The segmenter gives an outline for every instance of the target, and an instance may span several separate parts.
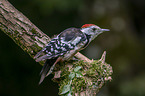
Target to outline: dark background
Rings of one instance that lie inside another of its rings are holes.
[[[9,0],[14,6],[26,16],[39,28],[48,35],[52,36],[59,33],[65,29],[71,27],[80,27],[86,23],[92,23],[97,25],[103,28],[107,28],[111,30],[110,32],[103,33],[94,40],[85,50],[81,51],[81,53],[85,54],[88,58],[99,59],[104,50],[107,50],[106,62],[110,64],[113,68],[113,78],[112,82],[107,82],[101,90],[97,96],[145,96],[145,34],[145,0]],[[0,30],[0,96],[57,96],[58,92],[58,88],[57,83],[51,82],[52,75],[46,78],[42,84],[39,87],[38,84],[40,78],[39,73],[42,67],[39,63],[37,63],[26,53],[18,46],[6,35]]]

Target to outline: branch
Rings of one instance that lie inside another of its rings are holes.
[[[0,0],[0,29],[11,38],[13,39],[16,44],[17,44],[26,52],[33,58],[37,52],[41,50],[50,40],[50,37],[49,37],[45,34],[39,29],[26,17],[20,12],[16,9],[6,0],[2,0],[1,2]]]
[[[53,73],[54,75],[54,81],[56,81],[56,79],[61,78],[61,80],[57,82],[60,83],[60,95],[65,95],[69,94],[71,96],[71,94],[78,96],[94,96],[104,84],[106,81],[111,80],[111,76],[113,72],[112,68],[109,64],[105,63],[105,55],[106,53],[103,54],[101,59],[99,60],[94,60],[94,61],[89,59],[80,53],[79,52],[75,55],[79,60],[80,61],[63,62],[66,63],[61,65],[56,66],[56,67]],[[0,29],[11,38],[12,38],[14,42],[18,45],[33,58],[36,54],[38,52],[47,45],[50,40],[51,40],[50,37],[45,34],[39,29],[26,17],[20,12],[16,9],[6,0],[0,0]],[[43,65],[44,61],[40,62],[39,63]]]
[[[1,2],[0,0],[0,29],[7,35],[14,40],[15,43],[17,44],[26,52],[33,58],[36,54],[38,52],[47,45],[50,40],[51,40],[49,36],[48,36],[44,33],[38,28],[26,17],[13,6],[6,0],[2,0]],[[75,56],[80,59],[83,60],[85,57],[81,53],[77,53]],[[43,63],[42,61],[41,63]]]
[[[81,60],[77,62],[70,63],[64,64],[60,66],[57,67],[60,68],[58,71],[55,72],[55,76],[54,76],[53,80],[59,82],[60,83],[59,94],[59,95],[70,96],[96,96],[96,95],[102,87],[107,81],[111,81],[112,79],[111,74],[112,76],[113,71],[111,66],[105,62],[106,51],[105,50],[100,60],[90,60],[87,58],[83,56],[84,58],[84,60]],[[63,80],[59,81],[56,79],[59,78],[64,78]],[[84,61],[85,59],[85,63]],[[55,69],[57,70],[57,68]]]

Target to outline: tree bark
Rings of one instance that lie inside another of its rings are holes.
[[[26,17],[20,12],[16,9],[6,0],[0,0],[0,29],[6,34],[13,39],[16,44],[17,44],[26,52],[33,58],[35,54],[39,51],[50,41],[50,37],[49,37],[45,34],[39,29]]]

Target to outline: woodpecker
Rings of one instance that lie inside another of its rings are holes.
[[[104,32],[105,31],[109,31],[109,29],[102,29],[96,25],[94,24],[86,24],[79,28],[69,28],[61,32],[60,34],[53,38],[51,40],[47,45],[45,48],[44,48],[34,56],[34,60],[35,58],[37,63],[38,62],[41,61],[46,60],[46,61],[40,73],[41,74],[41,78],[39,84],[44,80],[44,78],[48,76],[49,74],[48,75],[49,70],[52,65],[55,66],[55,64],[56,64],[61,61],[65,61],[69,60],[78,52],[88,46],[88,44],[100,34]],[[42,55],[43,54],[45,55]]]

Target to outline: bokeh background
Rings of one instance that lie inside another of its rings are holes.
[[[111,31],[102,34],[95,39],[86,49],[81,52],[91,59],[99,59],[104,50],[107,50],[106,62],[110,64],[113,68],[113,78],[112,82],[107,82],[101,90],[97,96],[145,96],[145,0],[9,0],[14,6],[26,16],[39,28],[45,33],[50,36],[52,36],[59,33],[65,29],[71,27],[80,27],[86,23],[92,23],[98,25],[103,28],[107,28]],[[58,87],[57,83],[52,82],[51,79],[53,76],[51,75],[45,79],[43,83],[39,87],[38,83],[40,78],[39,73],[42,67],[42,66],[37,63],[26,53],[18,46],[6,35],[0,30],[0,96],[57,96],[58,92]]]

